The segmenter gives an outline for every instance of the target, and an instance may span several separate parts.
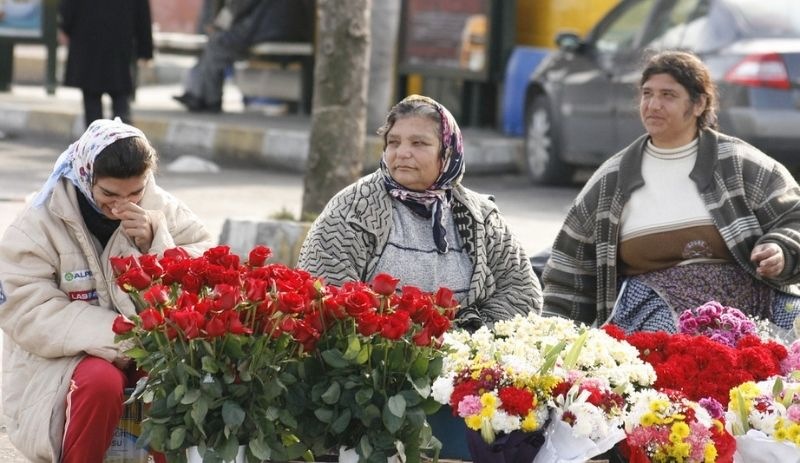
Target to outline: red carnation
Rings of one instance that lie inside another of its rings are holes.
[[[499,389],[498,396],[502,403],[501,408],[510,414],[522,417],[526,416],[535,406],[536,404],[535,398],[531,392],[525,389],[513,387],[504,387]]]

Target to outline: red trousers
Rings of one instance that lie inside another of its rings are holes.
[[[61,463],[102,463],[116,428],[123,414],[124,389],[129,381],[125,373],[108,361],[95,357],[88,356],[81,361],[74,372],[67,398],[66,418]],[[156,463],[165,462],[162,455],[154,455]]]

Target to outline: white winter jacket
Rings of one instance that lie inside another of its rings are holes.
[[[28,207],[5,232],[0,244],[0,327],[4,331],[2,381],[3,413],[11,442],[33,462],[58,462],[60,458],[65,419],[66,397],[74,368],[86,354],[112,361],[120,355],[111,327],[116,314],[134,315],[134,308],[128,296],[116,286],[108,256],[140,255],[138,249],[119,229],[113,233],[104,251],[88,230],[81,216],[74,187],[68,180],[61,180],[54,190],[51,199],[39,208]],[[209,234],[196,216],[183,204],[150,181],[139,205],[149,211],[155,235],[149,254],[161,254],[168,248],[181,246],[194,256],[214,245]]]

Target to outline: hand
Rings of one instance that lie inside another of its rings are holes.
[[[751,261],[756,264],[756,272],[763,277],[769,278],[773,278],[777,276],[783,271],[785,263],[783,252],[781,247],[774,243],[765,243],[754,246],[751,256]]]
[[[149,251],[153,238],[153,233],[152,224],[149,216],[145,210],[136,204],[131,202],[127,202],[116,205],[112,208],[112,212],[121,222],[121,226],[123,231],[134,243],[141,252],[145,253]]]
[[[119,356],[113,360],[113,364],[119,369],[123,371],[127,369],[131,362],[131,358],[121,355]]]

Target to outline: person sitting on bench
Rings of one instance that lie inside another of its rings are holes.
[[[315,5],[313,0],[228,0],[216,17],[213,30],[197,63],[189,72],[186,81],[184,94],[172,97],[193,112],[220,112],[222,108],[223,85],[225,76],[225,70],[235,61],[246,57],[249,48],[256,43],[268,41],[283,42],[307,42],[312,40],[315,16]]]

